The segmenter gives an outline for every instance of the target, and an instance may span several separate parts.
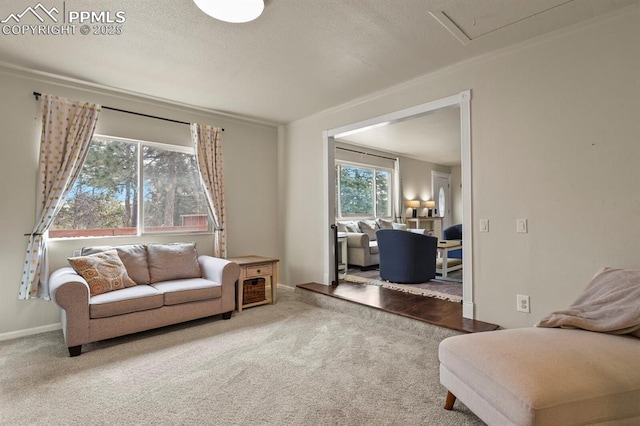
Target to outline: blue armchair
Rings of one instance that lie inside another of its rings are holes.
[[[415,284],[425,282],[435,278],[436,274],[437,238],[421,234],[401,230],[381,229],[376,232],[379,254],[379,265],[380,277],[385,280],[396,283]]]
[[[462,224],[457,224],[447,228],[443,230],[443,240],[458,240],[462,242]],[[456,249],[458,250],[453,250],[448,253],[448,258],[462,259],[462,249]]]

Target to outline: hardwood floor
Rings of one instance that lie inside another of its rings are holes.
[[[331,286],[315,283],[298,284],[297,288],[356,303],[406,317],[462,332],[470,333],[495,330],[500,327],[497,325],[475,320],[466,319],[462,317],[462,304],[419,295],[415,295],[372,285],[342,281],[338,286]]]

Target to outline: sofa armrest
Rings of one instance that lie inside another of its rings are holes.
[[[68,347],[80,345],[87,342],[89,337],[89,322],[90,318],[89,307],[90,292],[88,282],[76,272],[72,267],[63,267],[53,272],[49,279],[49,287],[51,300],[64,310],[62,317],[62,326],[66,343]]]
[[[198,258],[202,273],[202,277],[208,280],[222,284],[224,287],[230,284],[234,286],[239,277],[239,265],[225,259],[204,255],[200,255]]]
[[[238,264],[225,259],[204,255],[200,255],[198,258],[202,273],[202,277],[211,281],[221,284],[222,290],[222,312],[230,315],[226,318],[230,318],[231,312],[236,308],[236,283],[239,278],[240,268]]]
[[[369,249],[369,244],[370,240],[368,235],[364,233],[347,233],[347,248],[358,248]]]

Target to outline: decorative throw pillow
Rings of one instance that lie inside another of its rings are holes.
[[[109,250],[107,251],[86,256],[82,256],[67,258],[70,264],[78,274],[82,276],[87,282],[89,286],[91,296],[93,296],[115,290],[137,285],[128,275],[125,267],[118,255],[116,250]]]
[[[178,279],[195,278],[199,278],[202,276],[199,264],[197,258],[196,244],[192,242],[190,243],[147,244],[147,258],[149,266],[149,271],[151,283]]]
[[[380,229],[393,229],[393,222],[389,220],[381,219],[383,218],[378,218],[377,220],[376,218],[376,223]]]
[[[371,241],[376,241],[376,230],[375,221],[370,221],[364,220],[358,222],[358,225],[362,233],[368,234],[370,242]]]
[[[340,232],[344,232],[361,233],[361,231],[358,226],[358,223],[354,221],[340,221],[342,222],[338,222],[338,231]]]
[[[392,223],[392,229],[399,230],[407,230],[407,224],[395,223],[396,222]]]
[[[125,267],[130,278],[134,280],[138,284],[149,284],[150,280],[146,249],[145,245],[139,244],[131,244],[112,247],[110,246],[103,246],[83,247],[80,255],[87,255],[102,252],[113,249],[117,250],[118,255]]]

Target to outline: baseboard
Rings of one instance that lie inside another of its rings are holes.
[[[465,301],[463,301],[463,317],[469,319],[475,319],[475,306],[473,302]]]
[[[0,334],[0,341],[4,341],[37,334],[58,330],[62,328],[61,322],[53,324],[37,327]]]

